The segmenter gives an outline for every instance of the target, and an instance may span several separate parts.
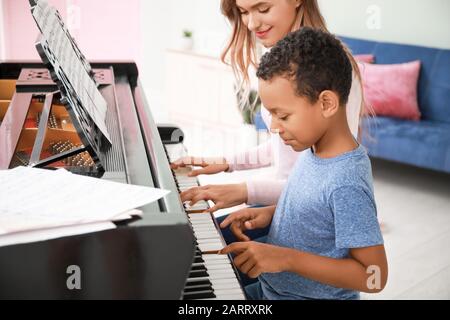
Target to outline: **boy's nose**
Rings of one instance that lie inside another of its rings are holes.
[[[280,134],[284,132],[283,127],[279,125],[278,121],[273,118],[272,117],[271,125],[270,129],[271,133],[276,134]]]

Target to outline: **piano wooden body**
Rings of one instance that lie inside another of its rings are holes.
[[[40,167],[51,169],[62,167],[77,174],[82,174],[123,183],[168,189],[172,192],[160,201],[143,207],[143,218],[117,223],[117,229],[39,242],[0,247],[0,299],[244,299],[245,295],[238,281],[238,276],[229,256],[221,256],[207,252],[210,244],[224,243],[214,219],[211,215],[199,213],[208,207],[206,202],[187,209],[180,200],[179,191],[199,183],[189,179],[181,172],[173,172],[169,166],[170,148],[183,148],[178,144],[165,145],[152,116],[140,83],[137,67],[134,63],[93,63],[92,67],[101,93],[108,105],[106,124],[112,140],[112,146],[98,155],[103,166],[100,171],[88,150],[58,161],[58,154],[69,152],[84,145],[72,123],[70,111],[59,100],[56,86],[42,63],[6,62],[0,64],[0,170],[29,165],[53,157],[53,161],[40,163]],[[67,284],[69,266],[79,266],[81,273],[81,289],[69,289]],[[46,132],[37,130],[41,117],[45,112],[49,112]],[[42,197],[46,197],[50,190],[42,190]],[[206,237],[198,237],[197,230]]]

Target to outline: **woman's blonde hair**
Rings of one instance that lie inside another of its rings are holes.
[[[243,22],[241,16],[240,12],[236,4],[236,0],[221,0],[221,10],[223,15],[228,19],[232,26],[232,33],[230,39],[221,56],[222,61],[231,66],[238,82],[238,87],[239,91],[244,93],[240,95],[242,97],[239,102],[240,107],[247,103],[246,99],[250,92],[250,81],[249,70],[251,66],[257,68],[257,61],[258,57],[255,37]],[[305,26],[323,30],[329,32],[326,26],[325,20],[321,14],[317,0],[302,0],[297,10],[296,18],[291,31],[295,31]],[[363,94],[362,87],[361,74],[357,63],[347,46],[343,44],[352,65],[354,71],[361,85],[361,93]],[[362,115],[366,106],[362,98],[361,113]]]

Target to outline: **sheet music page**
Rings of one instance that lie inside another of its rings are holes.
[[[79,225],[42,229],[13,233],[4,235],[0,235],[0,247],[20,244],[44,241],[60,238],[97,232],[108,230],[115,229],[116,225],[112,222],[98,222],[94,223],[84,224]],[[142,216],[143,212],[135,209],[122,214],[114,218],[114,222],[117,222],[130,219],[136,216]]]
[[[37,242],[66,237],[97,232],[114,229],[116,228],[115,224],[111,222],[98,222],[94,223],[72,226],[60,227],[54,228],[34,230],[14,233],[12,234],[0,235],[0,247],[28,243]]]
[[[123,216],[123,213],[156,201],[167,195],[170,191],[140,186],[124,184],[72,174],[64,170],[54,171],[24,167],[19,167],[14,169],[0,172],[0,235],[32,230],[72,225],[78,225],[106,221],[112,221]]]
[[[49,6],[46,1],[39,1],[37,5],[33,8],[32,14],[42,34],[43,38],[47,43],[50,50],[54,55],[58,65],[53,67],[59,68],[63,71],[74,90],[82,105],[87,111],[97,127],[108,140],[112,142],[106,125],[107,103],[98,90],[96,84],[88,74],[83,63],[72,45],[72,41],[58,18],[57,11],[54,7]]]

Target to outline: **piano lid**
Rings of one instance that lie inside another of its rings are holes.
[[[41,33],[36,44],[37,50],[42,60],[50,72],[52,79],[57,85],[62,97],[61,101],[68,109],[75,127],[83,142],[90,150],[94,159],[100,159],[99,154],[111,146],[111,138],[106,125],[107,104],[97,87],[91,67],[81,52],[70,34],[57,10],[42,0],[30,1],[32,14]]]

